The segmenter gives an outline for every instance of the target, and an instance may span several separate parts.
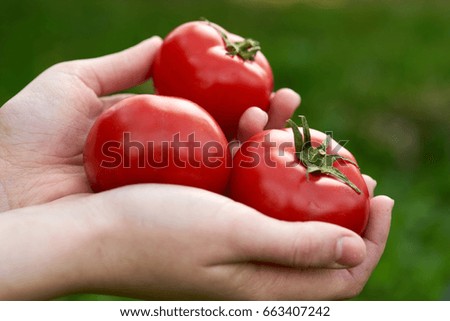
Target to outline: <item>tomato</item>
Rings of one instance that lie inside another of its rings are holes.
[[[337,224],[362,234],[366,226],[369,215],[369,195],[367,187],[354,158],[351,153],[321,132],[309,129],[304,118],[303,139],[297,126],[290,120],[291,128],[279,130],[269,130],[256,134],[242,145],[233,159],[233,169],[230,177],[229,190],[230,198],[250,206],[271,217],[288,221],[321,221]]]
[[[98,192],[125,185],[141,183],[162,183],[192,186],[222,194],[227,184],[230,170],[226,163],[228,158],[227,141],[217,122],[203,109],[194,103],[183,99],[151,95],[138,95],[123,100],[101,114],[93,125],[86,140],[84,152],[84,163],[86,174],[93,191]]]
[[[153,63],[152,71],[155,90],[157,94],[180,97],[193,101],[207,110],[217,121],[228,139],[234,138],[240,116],[248,107],[257,106],[267,111],[269,106],[269,101],[273,88],[273,75],[269,63],[261,52],[258,42],[229,33],[218,26],[206,21],[194,21],[182,25],[173,30],[164,40],[162,46]]]

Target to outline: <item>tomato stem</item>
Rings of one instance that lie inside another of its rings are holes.
[[[253,39],[248,38],[241,41],[234,42],[230,41],[227,34],[205,18],[201,18],[204,21],[218,32],[222,38],[224,42],[227,53],[226,54],[233,57],[238,56],[245,61],[249,60],[252,61],[255,59],[257,52],[261,50],[259,42]]]
[[[309,180],[309,174],[319,172],[319,173],[333,177],[341,181],[353,189],[359,194],[361,194],[361,190],[352,182],[347,178],[348,177],[335,167],[333,165],[335,161],[340,160],[350,163],[358,167],[356,163],[350,159],[349,159],[337,154],[327,154],[328,147],[331,141],[331,137],[328,134],[322,144],[317,147],[312,147],[310,130],[305,116],[301,115],[300,117],[301,121],[301,126],[303,129],[303,138],[300,132],[299,128],[293,120],[288,120],[288,126],[292,129],[294,137],[295,153],[297,159],[307,168],[306,175]]]

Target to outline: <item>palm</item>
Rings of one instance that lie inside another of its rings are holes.
[[[50,68],[34,80],[0,109],[0,168],[0,192],[4,192],[8,201],[7,208],[14,208],[51,201],[64,196],[76,193],[91,191],[84,175],[82,159],[84,140],[95,118],[106,108],[122,97],[105,96],[117,91],[129,88],[145,81],[149,76],[149,69],[155,53],[159,47],[162,39],[155,37],[122,52],[98,58],[63,63]]]
[[[1,118],[3,126],[9,129],[0,137],[3,147],[7,144],[9,153],[12,157],[6,159],[9,171],[14,180],[9,182],[8,187],[12,188],[22,200],[11,200],[13,207],[33,203],[39,203],[53,200],[66,195],[90,191],[84,176],[82,164],[82,154],[85,137],[95,117],[101,112],[104,105],[101,99],[77,77],[54,68],[45,72],[28,86],[18,95],[9,101],[0,111],[5,116]],[[51,92],[47,97],[44,93],[50,88]],[[32,101],[33,105],[28,104]]]

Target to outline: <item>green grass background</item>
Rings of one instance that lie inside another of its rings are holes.
[[[307,116],[312,127],[322,130],[333,130],[335,139],[349,139],[348,147],[357,158],[363,171],[378,180],[377,193],[387,194],[396,200],[390,236],[384,256],[358,300],[450,300],[450,145],[450,1],[405,0],[353,1],[340,0],[206,1],[83,0],[73,1],[5,0],[0,6],[0,106],[46,68],[60,61],[98,56],[123,49],[155,34],[164,36],[178,24],[204,16],[233,32],[258,39],[273,68],[276,88],[290,87],[300,93],[303,100],[300,111]],[[65,298],[75,300],[114,299],[106,296],[78,295]],[[149,93],[152,89],[149,83],[131,90],[137,93]]]

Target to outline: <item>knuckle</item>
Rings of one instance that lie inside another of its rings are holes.
[[[344,294],[344,299],[350,299],[359,296],[362,291],[364,287],[358,284],[353,284],[353,286],[352,286],[347,289],[345,296]]]
[[[233,298],[239,300],[263,301],[274,300],[279,300],[284,298],[284,291],[280,290],[285,288],[284,286],[286,283],[285,274],[281,273],[273,273],[267,266],[250,263],[238,269],[237,273],[234,274],[233,280],[231,288],[232,288]]]
[[[292,244],[293,249],[292,250],[292,255],[291,262],[292,266],[307,266],[311,265],[313,260],[314,246],[309,238],[304,238],[296,237]]]
[[[347,278],[343,278],[342,281],[341,285],[338,289],[336,296],[337,299],[350,299],[356,297],[360,295],[364,288],[366,283],[365,281],[358,278],[356,278],[352,275],[348,275],[350,276]]]
[[[60,72],[66,72],[71,70],[71,62],[63,61],[65,62],[60,62],[48,68],[47,71]]]
[[[321,247],[319,243],[309,237],[309,233],[304,233],[304,237],[297,236],[293,239],[291,247],[291,265],[294,267],[302,266],[303,267],[308,267],[317,264],[318,256],[321,251]]]
[[[80,71],[81,67],[79,61],[75,60],[71,61],[66,61],[60,62],[50,67],[45,71],[47,72],[58,73],[62,73],[71,75],[76,76],[80,74]]]

